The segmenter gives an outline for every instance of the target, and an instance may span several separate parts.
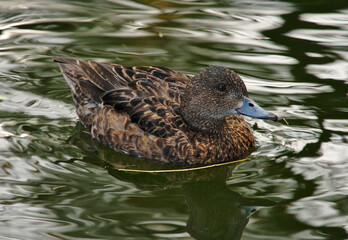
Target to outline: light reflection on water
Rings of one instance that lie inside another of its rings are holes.
[[[0,237],[33,239],[62,238],[93,238],[189,239],[193,237],[200,239],[238,239],[243,232],[243,239],[346,239],[348,229],[348,179],[347,60],[347,6],[338,1],[322,1],[316,4],[310,2],[228,1],[148,1],[144,3],[128,1],[17,1],[1,1],[0,12],[0,100],[0,193]],[[114,170],[134,163],[139,169],[159,167],[109,151],[86,135],[81,124],[77,124],[69,89],[49,56],[67,56],[132,65],[160,65],[193,74],[206,65],[223,65],[234,70],[243,77],[253,99],[289,122],[280,121],[276,123],[247,119],[254,131],[258,147],[251,156],[252,160],[236,166],[208,170],[194,174],[155,175],[122,173]]]

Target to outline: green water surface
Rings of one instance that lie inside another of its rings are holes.
[[[187,0],[153,1],[100,0],[1,0],[0,8],[0,239],[260,239],[270,240],[301,239],[348,239],[348,2],[341,0],[268,1],[264,0],[205,1]],[[189,172],[157,174],[121,172],[116,169],[132,166],[139,169],[150,169],[157,166],[114,152],[91,139],[77,119],[70,91],[51,56],[61,56],[131,65],[157,65],[192,74],[209,65],[221,65],[233,69],[244,79],[251,97],[262,106],[280,116],[280,121],[274,122],[245,118],[253,129],[257,146],[249,161],[222,167]]]

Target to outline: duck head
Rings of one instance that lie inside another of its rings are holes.
[[[216,66],[210,66],[196,74],[186,88],[185,91],[180,109],[185,120],[190,127],[200,130],[207,130],[218,127],[223,121],[227,117],[234,114],[240,114],[249,116],[255,118],[263,119],[278,120],[276,115],[265,110],[249,97],[246,87],[242,79],[234,72],[224,67]]]

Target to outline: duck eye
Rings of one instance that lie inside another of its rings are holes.
[[[218,90],[221,91],[221,92],[226,90],[226,88],[225,84],[221,83],[218,85]]]

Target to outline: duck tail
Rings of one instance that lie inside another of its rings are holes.
[[[100,96],[105,92],[102,88],[96,84],[94,79],[96,74],[90,74],[90,67],[88,63],[83,61],[68,58],[56,57],[55,56],[54,61],[59,63],[59,66],[63,75],[71,90],[74,96],[74,100],[78,102],[87,97],[88,98],[98,103],[100,102]]]
[[[62,73],[72,92],[74,102],[76,107],[76,111],[83,124],[88,128],[91,126],[93,119],[98,107],[101,103],[100,97],[104,94],[105,90],[100,87],[93,82],[96,82],[90,79],[92,78],[88,76],[90,69],[85,69],[90,65],[86,62],[82,61],[68,58],[58,57],[54,57],[53,60],[58,63]]]

